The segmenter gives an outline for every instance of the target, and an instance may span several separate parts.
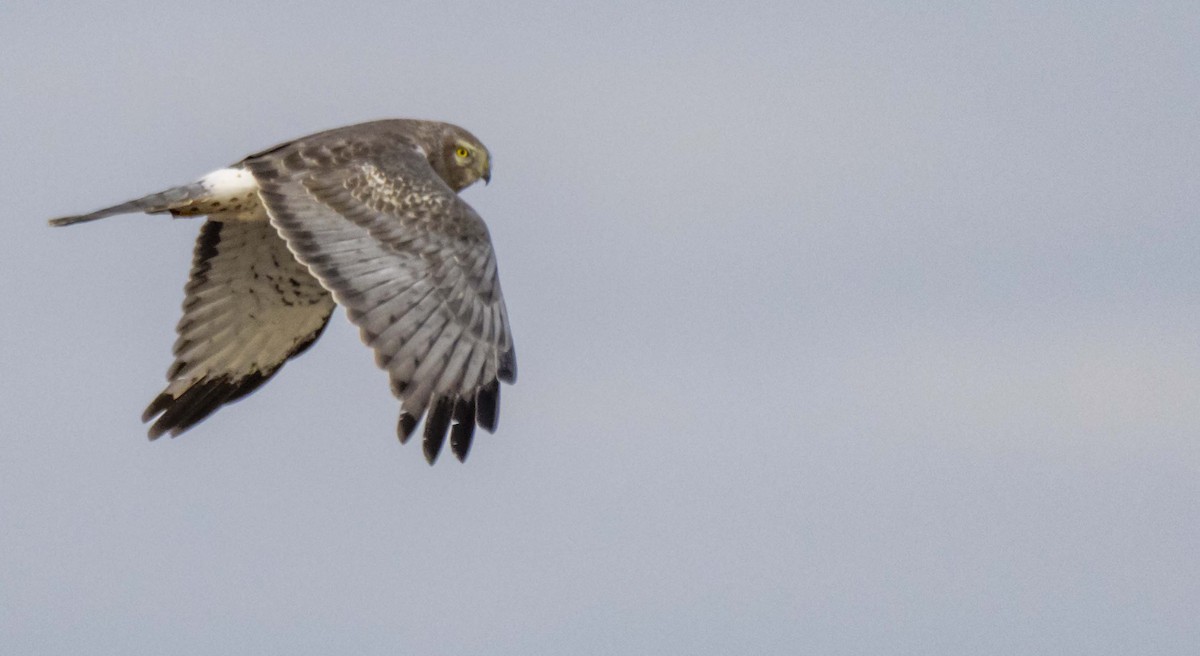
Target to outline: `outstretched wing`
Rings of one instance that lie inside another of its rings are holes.
[[[482,219],[434,173],[421,151],[394,136],[388,142],[346,139],[295,142],[245,161],[260,185],[260,197],[273,223],[295,253],[347,309],[350,319],[359,327],[364,341],[374,350],[377,364],[389,373],[394,394],[403,401],[398,433],[405,442],[424,415],[424,452],[430,464],[436,459],[449,429],[452,451],[461,461],[468,453],[476,424],[492,432],[498,418],[499,382],[515,380],[515,356],[490,238]]]
[[[176,436],[226,404],[242,398],[262,385],[289,359],[303,352],[323,331],[335,303],[302,263],[297,262],[285,243],[267,221],[208,221],[204,225],[198,239],[174,352],[176,358],[168,373],[169,386],[145,409],[143,422],[158,417],[148,432],[152,440],[166,433]]]

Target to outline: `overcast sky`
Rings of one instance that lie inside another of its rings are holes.
[[[0,262],[0,653],[542,654],[1200,654],[1200,11],[1194,2],[962,3],[453,3],[111,2],[88,5],[8,0],[0,7],[0,187],[6,206]],[[134,216],[52,231],[44,221],[180,184],[273,143],[330,127],[382,117],[431,117],[465,125],[493,151],[493,182],[463,192],[492,228],[522,376],[503,392],[499,433],[479,436],[468,461],[426,465],[418,444],[399,445],[388,382],[340,310],[319,342],[261,390],[176,439],[149,443],[138,415],[163,386],[198,221]]]

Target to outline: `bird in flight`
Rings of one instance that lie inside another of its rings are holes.
[[[341,127],[280,144],[181,186],[85,214],[52,219],[51,226],[66,226],[126,213],[208,216],[197,240],[167,386],[145,409],[150,438],[179,435],[226,404],[245,397],[266,382],[290,359],[305,351],[322,333],[336,303],[340,303],[390,379],[392,392],[402,402],[397,435],[406,443],[423,419],[423,451],[432,465],[449,435],[451,450],[461,462],[468,456],[476,425],[494,433],[498,418],[500,383],[516,381],[515,353],[489,232],[483,220],[457,193],[478,180],[490,180],[490,153],[472,134],[455,125],[431,121],[392,119]]]

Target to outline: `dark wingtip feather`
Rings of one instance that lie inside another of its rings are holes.
[[[399,419],[397,430],[398,436],[401,444],[405,444],[412,436],[418,424],[418,418],[407,412],[402,412]]]
[[[261,372],[235,379],[225,376],[201,380],[194,383],[177,397],[165,392],[156,397],[148,406],[142,416],[143,423],[158,417],[148,431],[149,439],[154,440],[168,433],[174,438],[209,416],[225,404],[244,397],[262,385],[275,371],[265,374]]]
[[[476,398],[476,420],[478,425],[493,434],[497,428],[499,400],[499,382],[494,380],[478,390]]]
[[[149,422],[153,418],[159,414],[169,406],[174,397],[171,396],[164,391],[156,397],[147,407],[142,414],[141,419],[143,423]],[[155,434],[152,438],[157,437]]]
[[[452,427],[450,437],[452,451],[460,462],[464,462],[469,451],[472,443],[476,421],[475,399],[459,398],[455,403],[453,417],[455,423]]]
[[[221,379],[199,381],[176,398],[172,398],[169,404],[151,427],[150,432],[153,439],[167,432],[174,438],[216,411],[232,394],[232,385]]]
[[[453,405],[452,400],[448,397],[439,397],[429,410],[425,420],[423,447],[424,453],[428,463],[432,465],[436,460],[445,441],[452,415]]]
[[[166,431],[166,427],[157,423],[152,425],[148,430],[148,438],[150,441],[154,441],[161,437]]]
[[[511,349],[501,355],[498,370],[498,378],[503,381],[510,384],[515,383],[517,374],[517,367],[515,355],[515,349]]]

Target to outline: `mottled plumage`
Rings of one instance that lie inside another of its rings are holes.
[[[51,225],[68,225],[131,212],[209,217],[198,239],[167,388],[145,410],[152,440],[162,434],[178,435],[222,406],[256,390],[288,360],[304,351],[323,331],[335,302],[342,304],[391,380],[392,390],[403,403],[397,433],[406,442],[424,417],[424,453],[432,464],[449,434],[453,454],[465,460],[476,425],[493,432],[497,424],[500,383],[516,380],[515,354],[497,273],[496,259],[484,221],[456,193],[491,172],[488,152],[471,134],[455,126],[429,121],[387,120],[340,128],[281,144],[189,184],[88,214],[54,219]]]

